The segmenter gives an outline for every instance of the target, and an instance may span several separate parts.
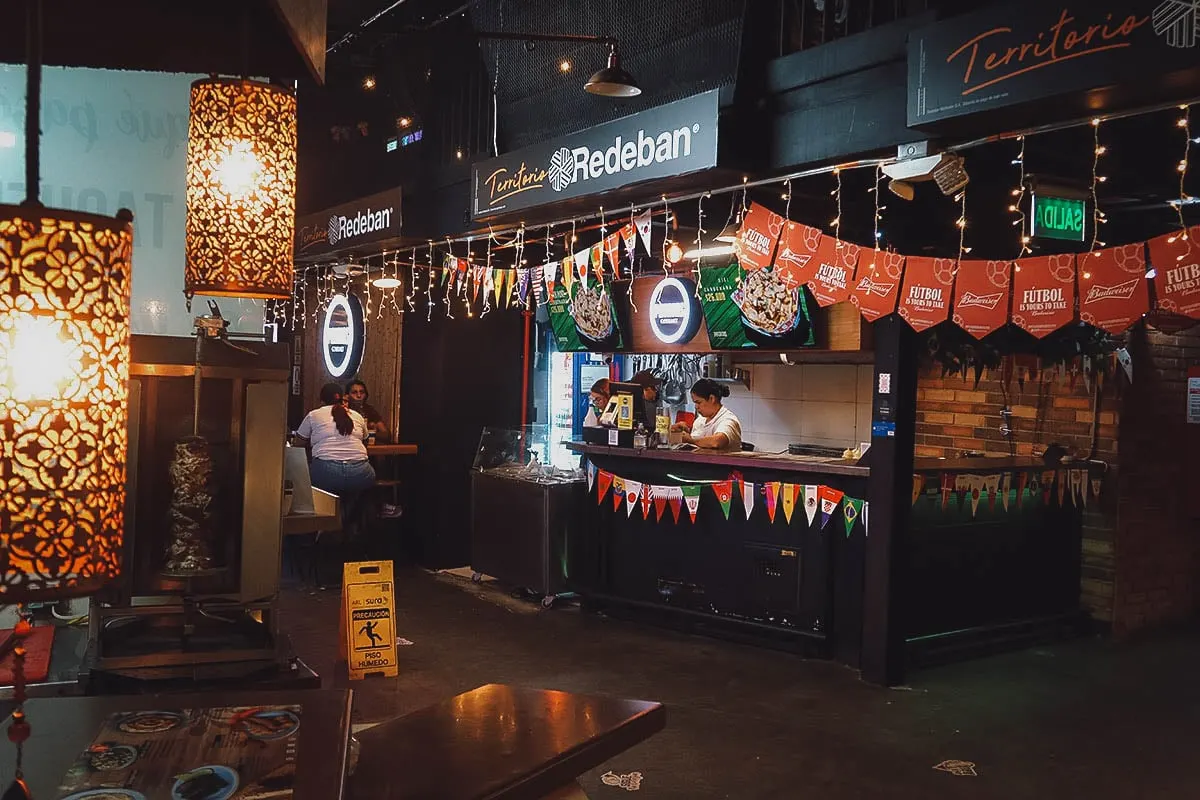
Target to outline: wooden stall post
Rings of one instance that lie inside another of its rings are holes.
[[[871,473],[868,479],[869,529],[866,544],[861,665],[863,680],[880,685],[895,685],[905,680],[905,632],[903,624],[902,587],[910,511],[916,423],[917,351],[916,335],[902,319],[893,315],[875,323],[875,368],[872,411]]]

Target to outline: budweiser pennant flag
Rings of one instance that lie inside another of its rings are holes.
[[[593,463],[589,462],[587,466],[586,477],[587,475],[587,484],[589,493],[593,487],[595,480],[597,469]]]
[[[816,267],[807,284],[819,306],[825,307],[848,300],[853,287],[856,268],[859,260],[860,247],[828,236],[822,238],[815,257]]]
[[[613,475],[603,470],[598,470],[597,475],[597,504],[600,504],[613,482]]]
[[[1079,255],[1078,262],[1080,295],[1079,306],[1081,321],[1114,334],[1120,334],[1149,311],[1149,293],[1143,243],[1138,243]]]
[[[874,250],[862,253],[855,283],[850,299],[865,320],[871,322],[895,312],[899,295],[899,289],[905,266],[905,256],[897,254]]]
[[[947,508],[949,498],[955,485],[955,476],[951,473],[942,472],[940,483],[941,505],[941,510],[944,512]]]
[[[816,255],[824,234],[818,229],[794,222],[787,222],[784,235],[775,262],[775,273],[792,286],[805,285],[811,280],[817,269]]]
[[[732,498],[733,486],[733,481],[729,480],[725,480],[712,484],[713,491],[716,496],[726,520],[729,519]]]
[[[700,500],[702,486],[684,486],[679,488],[681,488],[686,505],[692,522],[695,523]]]
[[[818,487],[817,494],[820,503],[821,521],[821,528],[824,529],[833,514],[841,503],[844,493],[840,491],[826,486],[822,485]]]
[[[651,494],[653,487],[649,485],[643,484],[641,488],[641,500],[643,519],[648,519],[652,503]]]
[[[1012,304],[1011,321],[1019,327],[1038,338],[1042,338],[1074,320],[1075,286],[1075,257],[1072,253],[1049,256],[1020,259],[1016,263],[1013,276],[1014,292]]]
[[[660,486],[653,486],[651,491],[656,513],[656,521],[661,521],[667,506],[668,498],[669,494],[668,487]]]
[[[631,515],[632,510],[640,501],[640,497],[642,488],[642,484],[636,481],[625,479],[625,496],[627,517]]]
[[[983,486],[988,496],[988,508],[989,512],[995,510],[995,504],[999,490],[1001,479],[1001,475],[997,474],[991,474],[984,477]]]
[[[652,219],[652,212],[648,209],[634,219],[635,226],[648,256],[652,256],[651,241]]]
[[[626,251],[627,258],[632,262],[635,255],[637,239],[636,229],[634,223],[630,222],[622,226],[619,231],[619,235],[623,241]]]
[[[783,483],[781,489],[781,498],[786,522],[790,524],[795,506],[796,497],[795,492],[798,487],[790,483]]]
[[[743,481],[740,483],[745,516],[748,521],[753,511],[756,488],[756,484],[749,482]]]
[[[619,509],[624,500],[625,488],[625,480],[619,476],[613,476],[612,490],[613,506],[614,512]]]
[[[605,255],[606,255],[612,271],[615,280],[620,278],[619,263],[620,256],[621,234],[617,231],[607,236],[603,241]]]
[[[912,504],[915,504],[919,498],[924,486],[924,476],[920,474],[914,474],[913,477]]]
[[[742,220],[736,245],[737,257],[743,268],[747,270],[761,269],[771,266],[785,222],[784,218],[757,203],[752,203],[750,208]]]
[[[905,272],[898,313],[916,332],[924,331],[948,319],[954,275],[955,261],[951,259],[939,259],[924,257],[908,257]]]
[[[682,488],[677,486],[667,487],[667,492],[668,504],[672,512],[675,524],[679,524],[684,497]]]
[[[1167,313],[1183,315],[1195,319],[1200,319],[1200,225],[1185,232],[1177,232],[1158,237],[1148,242],[1151,264],[1155,269],[1156,309]]]
[[[847,496],[843,501],[843,515],[845,526],[846,537],[850,536],[855,523],[859,519],[865,501]]]
[[[775,520],[780,486],[780,482],[765,482],[762,488],[764,495],[764,499],[770,521],[773,523]]]
[[[803,491],[803,501],[809,527],[811,527],[815,519],[818,508],[818,485],[805,485]]]
[[[953,322],[976,339],[981,339],[1006,324],[1008,319],[1012,261],[965,260],[960,262],[956,277],[953,310]]]

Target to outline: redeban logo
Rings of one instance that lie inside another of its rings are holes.
[[[607,148],[593,150],[586,145],[573,148],[561,147],[552,154],[547,169],[547,176],[553,191],[560,192],[579,180],[597,179],[604,175],[613,175],[689,157],[692,149],[692,135],[700,133],[700,123],[647,135],[644,129],[638,131],[636,137],[626,140],[619,134]]]
[[[331,298],[327,307],[321,331],[321,348],[327,372],[334,378],[341,378],[356,373],[362,358],[365,335],[362,307],[357,297],[339,293]]]
[[[330,245],[365,234],[388,230],[391,226],[391,221],[394,214],[394,207],[384,209],[374,210],[368,207],[365,211],[361,211],[351,216],[333,214],[329,219],[328,226],[328,241]]]
[[[664,344],[684,344],[694,337],[698,329],[700,315],[690,283],[675,277],[667,277],[658,282],[652,292],[650,300],[649,317],[652,331],[657,339]]]

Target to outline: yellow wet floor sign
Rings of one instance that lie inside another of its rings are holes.
[[[346,660],[350,679],[357,680],[369,675],[395,677],[398,673],[395,620],[393,566],[391,561],[353,562],[344,564],[340,620],[340,648],[342,657]]]

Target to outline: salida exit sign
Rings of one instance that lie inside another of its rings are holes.
[[[1032,205],[1032,235],[1036,237],[1074,241],[1084,241],[1086,224],[1085,224],[1087,204],[1086,200],[1034,194]]]

